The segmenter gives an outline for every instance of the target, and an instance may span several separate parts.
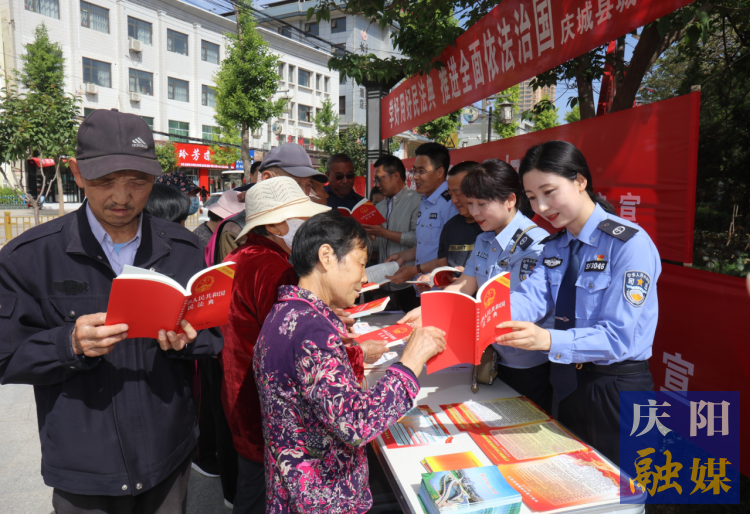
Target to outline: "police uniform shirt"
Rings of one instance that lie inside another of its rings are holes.
[[[518,210],[511,222],[497,235],[492,231],[484,232],[477,237],[472,254],[466,264],[464,275],[476,277],[478,288],[489,280],[504,272],[510,272],[510,287],[512,292],[532,274],[544,245],[540,242],[549,235],[547,231],[536,226],[521,235],[526,228],[532,227],[536,224]],[[514,368],[530,368],[544,363],[548,358],[543,352],[526,350],[495,344],[494,347],[500,355],[502,364]],[[546,328],[554,326],[551,314],[540,325]],[[515,251],[510,253],[517,240]]]
[[[636,225],[604,211],[598,204],[577,238],[582,244],[579,253],[580,268],[576,284],[576,327],[566,330],[550,330],[551,346],[548,356],[550,361],[564,364],[589,362],[604,365],[630,360],[645,360],[651,356],[653,339],[658,319],[658,304],[656,285],[661,269],[659,254],[648,234]],[[555,303],[569,259],[569,245],[573,237],[567,230],[549,237],[534,271],[511,295],[512,318],[516,320],[535,321],[555,310]]]
[[[464,267],[472,252],[477,236],[483,232],[478,223],[474,222],[468,223],[467,218],[459,214],[457,214],[446,223],[441,232],[437,258],[447,258],[447,265],[453,267]]]
[[[417,240],[415,265],[422,264],[437,258],[440,236],[443,226],[454,216],[459,213],[450,200],[447,181],[445,181],[429,196],[423,196],[420,204],[416,230]]]

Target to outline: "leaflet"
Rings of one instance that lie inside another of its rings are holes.
[[[429,406],[416,406],[410,410],[395,423],[391,426],[380,436],[388,449],[436,444],[445,444],[450,443],[454,440]]]
[[[550,416],[536,406],[532,401],[525,397],[517,397],[478,402],[471,400],[461,403],[440,405],[459,430],[466,431],[487,431],[495,428],[520,425],[549,420]]]

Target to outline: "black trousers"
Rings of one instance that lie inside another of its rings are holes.
[[[238,455],[234,446],[231,431],[224,412],[221,399],[221,394],[223,379],[223,371],[217,358],[202,359],[205,364],[204,369],[208,384],[208,389],[213,416],[216,450],[221,482],[224,498],[233,504],[237,489],[238,471]]]
[[[186,459],[177,469],[164,480],[152,488],[136,496],[119,496],[85,495],[71,493],[54,488],[52,501],[55,514],[187,514],[187,494],[192,456]]]
[[[265,496],[266,490],[265,473],[264,464],[252,461],[239,456],[238,460],[239,464],[239,473],[237,483],[237,492],[233,506],[233,514],[265,514],[266,510],[266,500]]]
[[[200,433],[198,440],[194,462],[205,470],[210,472],[218,468],[217,455],[217,443],[216,424],[214,420],[214,410],[212,405],[213,399],[211,393],[209,379],[208,375],[209,359],[201,359],[196,362],[198,370],[200,382],[200,387],[196,396],[199,429]]]
[[[551,364],[549,361],[531,368],[523,369],[513,368],[500,364],[498,368],[498,378],[517,391],[531,400],[547,412],[551,412],[551,407],[553,390],[549,378]]]
[[[582,369],[577,371],[577,389],[560,402],[558,416],[560,422],[586,442],[619,466],[620,462],[620,391],[653,391],[653,380],[649,370],[631,375],[614,376]]]

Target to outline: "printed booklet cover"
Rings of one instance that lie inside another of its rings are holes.
[[[429,513],[462,512],[477,512],[497,514],[514,514],[520,511],[521,503],[521,495],[511,487],[496,466],[488,466],[422,474],[422,479],[419,495]]]
[[[345,207],[338,207],[337,209],[340,214],[346,217],[353,217],[362,224],[369,225],[379,225],[386,222],[386,220],[371,201],[363,199],[350,210]]]

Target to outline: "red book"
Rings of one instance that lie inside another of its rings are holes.
[[[422,325],[440,328],[446,333],[446,350],[427,361],[427,372],[431,373],[458,364],[479,364],[484,350],[500,335],[510,332],[510,329],[497,329],[496,325],[511,319],[510,300],[510,275],[506,272],[483,284],[477,293],[477,299],[457,291],[433,291],[422,293]]]
[[[408,338],[414,328],[409,325],[405,324],[398,324],[360,335],[355,340],[361,343],[370,340],[375,340],[377,341],[384,340],[388,343],[394,343]]]
[[[173,279],[157,272],[126,265],[122,274],[114,279],[110,295],[105,325],[124,323],[128,325],[128,338],[141,337],[156,338],[160,329],[183,333],[180,324],[184,318],[197,330],[223,325],[227,322],[236,263],[226,262],[201,271],[192,277],[185,289]]]
[[[344,310],[350,316],[348,317],[357,318],[376,313],[384,310],[391,297],[386,297],[374,301],[352,307]]]
[[[362,224],[371,225],[379,225],[386,222],[386,220],[378,210],[373,203],[366,199],[363,199],[350,210],[344,207],[338,207],[338,212],[346,217],[353,217]]]
[[[406,281],[406,283],[415,284],[428,285],[432,287],[450,285],[453,281],[453,280],[461,275],[461,271],[455,268],[448,266],[439,267],[430,272],[429,281]]]

